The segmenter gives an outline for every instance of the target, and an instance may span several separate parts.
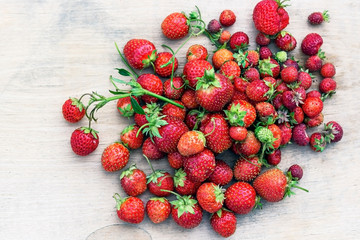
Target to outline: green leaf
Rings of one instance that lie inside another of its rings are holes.
[[[131,76],[131,73],[125,69],[123,69],[115,68],[117,69],[119,74],[123,76]]]
[[[145,112],[144,111],[137,101],[131,96],[130,97],[131,104],[135,112],[136,113],[140,114],[145,115]]]

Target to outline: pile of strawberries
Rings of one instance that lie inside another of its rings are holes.
[[[130,79],[126,81],[110,76],[115,89],[110,91],[111,97],[106,97],[95,92],[85,94],[78,99],[74,98],[68,99],[62,107],[64,118],[70,122],[77,122],[86,115],[89,121],[89,126],[76,129],[71,136],[71,148],[77,155],[85,156],[94,151],[99,143],[98,132],[91,128],[91,122],[96,121],[95,112],[111,101],[117,100],[117,109],[122,117],[134,117],[135,123],[125,128],[120,135],[120,141],[109,145],[103,152],[101,162],[106,171],[118,171],[128,165],[130,151],[140,148],[153,172],[148,176],[133,164],[120,173],[121,186],[128,197],[122,198],[118,193],[113,196],[117,203],[117,214],[121,220],[134,224],[142,222],[146,213],[152,222],[159,223],[171,216],[178,225],[185,228],[195,228],[201,223],[204,211],[211,213],[210,225],[223,237],[230,237],[236,231],[236,214],[246,214],[256,207],[261,206],[261,199],[270,202],[277,202],[292,194],[291,188],[296,187],[305,190],[297,185],[303,174],[301,167],[294,163],[286,173],[275,167],[281,160],[281,152],[290,141],[300,146],[310,145],[311,150],[321,153],[329,143],[340,141],[343,134],[342,126],[333,121],[326,123],[322,129],[308,137],[306,129],[321,126],[324,117],[322,113],[325,100],[333,95],[336,89],[334,64],[323,62],[325,55],[320,49],[323,43],[322,37],[316,33],[309,33],[301,42],[301,50],[308,57],[304,66],[288,54],[297,47],[297,41],[291,33],[283,30],[290,22],[284,3],[277,0],[262,0],[254,7],[253,20],[255,27],[259,32],[256,38],[257,50],[248,50],[249,36],[244,32],[231,33],[223,28],[235,24],[236,16],[232,10],[224,10],[218,20],[214,19],[207,24],[202,20],[199,9],[187,15],[183,13],[172,13],[165,18],[161,25],[162,32],[168,39],[186,39],[176,51],[165,45],[167,52],[159,52],[153,43],[144,39],[131,39],[125,45],[122,53],[116,45],[120,56],[127,69],[117,68],[119,74]],[[208,37],[216,50],[208,62],[209,52],[204,46],[196,44],[189,47],[186,55],[187,61],[180,73],[176,54],[192,37],[202,35]],[[170,166],[176,170],[173,176],[167,171],[153,169],[150,161],[163,159],[166,155]],[[218,159],[217,155],[228,150],[233,151],[239,158],[234,164]],[[311,14],[308,19],[311,24],[319,24],[328,18],[327,12]],[[148,189],[155,196],[144,203],[138,196]],[[318,86],[313,86],[313,77],[311,73],[317,70],[323,78]],[[137,71],[152,66],[155,73],[144,73],[139,75]],[[269,46],[273,42],[279,50],[273,53]],[[173,194],[177,199],[170,202],[165,198]],[[129,87],[123,91],[117,84],[125,84]],[[89,99],[86,107],[82,102],[84,97]],[[271,168],[262,172],[262,168]],[[160,77],[168,79],[163,81]]]

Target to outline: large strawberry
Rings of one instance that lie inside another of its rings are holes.
[[[140,223],[143,221],[145,214],[145,208],[143,203],[141,199],[136,197],[130,196],[131,197],[121,198],[119,194],[115,193],[113,197],[116,201],[117,213],[118,217],[122,220],[129,223],[136,224]]]
[[[188,177],[185,171],[181,168],[175,172],[174,179],[175,190],[178,194],[183,195],[195,195],[197,190],[201,184],[201,182],[199,182],[191,181]]]
[[[187,80],[190,87],[195,88],[197,83],[198,79],[199,78],[203,77],[205,73],[205,70],[209,70],[213,68],[211,64],[207,61],[202,59],[197,59],[199,60],[195,60],[187,62],[184,67],[183,72],[183,77]]]
[[[138,77],[137,81],[141,86],[142,88],[154,93],[158,95],[162,95],[163,93],[163,84],[162,82],[157,76],[153,74],[147,73],[148,74],[143,74]],[[158,100],[159,99],[148,95],[143,95],[142,97],[141,95],[142,100],[147,103],[157,102]]]
[[[212,215],[210,219],[210,223],[212,227],[217,233],[226,238],[234,234],[236,230],[237,219],[234,213],[229,211],[225,209],[221,209],[216,213]]]
[[[122,172],[120,176],[120,182],[122,187],[126,194],[130,195],[131,196],[137,196],[143,193],[147,188],[146,179],[146,175],[143,171],[139,169],[134,165],[132,165],[132,166]]]
[[[256,29],[265,34],[270,35],[274,35],[279,32],[286,27],[289,23],[289,16],[283,5],[281,4],[280,0],[261,0],[255,7],[253,11],[253,20]]]
[[[254,207],[256,203],[256,194],[255,190],[250,184],[243,182],[237,182],[235,183],[226,189],[225,194],[225,204],[227,208],[239,214],[246,214],[250,212]]]
[[[160,223],[164,221],[170,216],[171,210],[171,205],[167,199],[162,197],[160,198],[150,198],[148,202],[146,204],[146,212],[149,218],[152,222],[156,224]]]
[[[215,157],[213,153],[208,149],[205,149],[205,150],[197,154],[187,157],[184,162],[184,170],[189,178],[191,180],[197,182],[202,182],[206,180],[211,174],[214,171],[215,167]]]
[[[126,59],[131,66],[136,69],[142,69],[150,66],[151,62],[155,61],[156,57],[156,49],[154,45],[154,44],[147,40],[143,39],[130,39],[126,44],[123,49],[124,55]]]
[[[202,209],[210,213],[214,213],[221,209],[223,205],[224,197],[224,191],[222,188],[211,182],[206,182],[201,185],[198,189],[196,194],[196,198]]]
[[[237,100],[233,102],[228,106],[227,110],[224,110],[225,113],[228,121],[231,126],[241,126],[247,128],[255,121],[256,117],[256,111],[254,107],[249,102],[242,100]]]
[[[205,74],[202,78],[198,80],[196,87],[196,100],[205,110],[209,111],[214,112],[222,110],[225,105],[230,101],[233,95],[234,88],[231,82],[228,78],[221,74],[215,73],[213,69],[209,70],[205,70]]]
[[[70,98],[66,101],[65,101],[62,107],[62,113],[65,120],[69,122],[74,123],[79,121],[84,117],[85,113],[85,108],[81,101],[76,98]]]
[[[105,148],[102,154],[101,161],[103,168],[107,171],[112,172],[117,171],[125,167],[127,164],[129,160],[130,152],[123,144],[116,142],[109,145],[109,146]]]
[[[78,155],[83,156],[89,155],[91,153],[98,147],[99,141],[98,132],[90,128],[86,127],[81,127],[73,131],[71,137],[70,142],[72,150]]]
[[[195,199],[189,195],[183,196],[181,196],[177,194],[177,200],[175,200],[171,202],[172,206],[172,210],[171,214],[174,221],[180,226],[187,229],[195,228],[196,227],[201,223],[203,215],[201,207]]]

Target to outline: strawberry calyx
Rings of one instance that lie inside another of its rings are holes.
[[[317,54],[318,57],[322,60],[326,59],[325,51],[324,53],[320,48]]]
[[[177,170],[174,175],[174,183],[175,187],[181,186],[179,187],[184,187],[185,182],[186,178],[186,174],[187,175],[185,171],[181,168]]]
[[[322,132],[321,132],[324,137],[324,139],[326,143],[330,143],[331,141],[335,139],[335,135],[339,133],[339,131],[334,127],[332,123],[328,123],[330,124],[324,124],[324,128]]]
[[[247,113],[247,111],[242,110],[240,104],[232,104],[230,110],[224,110],[225,113],[227,117],[226,119],[232,127],[233,126],[245,126],[245,124],[244,119]]]
[[[270,57],[267,59],[259,60],[259,73],[268,74],[271,76],[273,76],[272,68],[278,67],[277,66],[277,65],[273,63],[271,63],[271,59]]]
[[[279,124],[287,122],[291,121],[289,119],[289,116],[290,118],[288,110],[283,106],[276,112],[278,113],[278,117],[277,120]]]
[[[279,8],[284,8],[288,6],[290,6],[290,4],[286,4],[284,3],[291,1],[289,0],[275,0],[278,5]]]
[[[322,101],[326,101],[325,100],[330,98],[337,92],[334,90],[330,90],[332,91],[328,91],[327,93],[322,93],[320,98],[321,98]]]
[[[209,70],[205,69],[204,74],[204,76],[202,77],[196,78],[198,79],[196,87],[196,90],[203,89],[207,89],[211,87],[212,86],[219,88],[221,88],[221,86],[220,82],[215,76],[215,72],[213,68],[212,68]]]
[[[157,57],[157,51],[155,48],[150,55],[145,59],[142,62],[144,66],[142,67],[145,68],[146,68],[150,66],[150,65],[154,66],[153,63],[153,61],[154,63]]]
[[[243,50],[244,47],[243,44],[239,47],[238,48],[238,53],[234,53],[233,56],[235,60],[238,64],[240,66],[243,68],[245,68],[248,62],[248,52],[244,53]],[[247,48],[247,45],[246,46]]]
[[[220,203],[222,204],[225,199],[225,194],[224,196],[225,189],[224,189],[218,185],[214,185],[214,191],[216,202]]]
[[[123,135],[133,130],[135,125],[136,124],[132,124],[128,126],[124,129],[123,130],[121,133],[121,135]]]
[[[306,192],[308,192],[310,191],[306,189],[299,186],[298,185],[299,183],[297,179],[292,176],[291,171],[289,171],[286,173],[287,183],[285,190],[284,198],[286,197],[290,197],[290,196],[295,194],[296,193],[292,191],[292,188],[297,188],[302,190]]]
[[[329,22],[330,18],[330,15],[328,14],[328,10],[325,10],[322,14],[323,19],[325,22]]]
[[[314,142],[316,143],[312,146],[314,147],[316,151],[321,152],[323,152],[326,146],[326,143],[325,138],[322,134],[320,137],[320,140],[319,138],[315,138]]]
[[[137,169],[136,164],[131,165],[128,169],[127,169],[122,172],[120,176],[120,180],[124,178],[125,177],[130,177],[133,173],[134,170]]]
[[[181,196],[177,193],[175,192],[163,189],[160,190],[162,191],[169,192],[175,195],[177,199],[170,202],[173,206],[174,208],[178,210],[178,218],[180,218],[184,213],[188,213],[195,214],[194,208],[198,201],[194,199],[191,195],[187,195]]]
[[[263,96],[268,98],[268,101],[270,101],[276,96],[275,94],[276,90],[274,86],[274,84],[269,81],[265,80],[263,80],[266,86],[270,88],[269,89]]]
[[[69,98],[71,99],[71,105],[76,106],[79,110],[80,112],[83,111],[84,107],[85,108],[83,104],[79,99],[73,97]]]
[[[163,170],[154,170],[154,169],[148,158],[147,159],[146,155],[143,155],[147,161],[152,170],[152,173],[146,177],[147,179],[147,184],[149,184],[151,182],[159,185],[160,187],[161,183],[161,182],[158,181],[158,178],[163,177],[165,175],[165,171]]]
[[[196,113],[196,120],[195,124],[193,128],[193,130],[197,130],[206,113],[206,110],[204,109],[203,108],[200,112],[198,109],[194,109],[192,110],[187,114],[191,115],[195,115]]]
[[[164,202],[168,200],[167,199],[163,197],[153,197],[148,200],[155,201],[160,201],[162,203],[166,203]]]
[[[98,137],[97,133],[99,132],[89,127],[80,127],[80,130],[84,132],[85,134],[89,134],[90,133],[96,140]]]
[[[121,206],[129,197],[121,198],[121,196],[117,193],[116,192],[113,196],[114,200],[115,198],[117,210],[120,210]]]
[[[150,115],[146,115],[146,120],[147,118],[148,123],[142,125],[138,131],[137,136],[140,130],[141,132],[142,130],[143,134],[149,135],[152,141],[153,136],[154,137],[162,138],[158,130],[161,126],[164,126],[168,124],[168,122],[162,118],[166,117],[166,115],[158,116]]]
[[[261,197],[257,195],[255,198],[255,204],[254,209],[262,209],[263,205],[261,202]]]

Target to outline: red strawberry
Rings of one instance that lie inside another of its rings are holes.
[[[265,46],[261,46],[263,47],[260,47],[259,52],[259,56],[261,60],[267,59],[271,57],[272,55],[272,51],[270,50],[271,49]]]
[[[287,177],[280,169],[274,168],[268,170],[257,177],[253,182],[253,186],[260,197],[264,199],[269,202],[277,202],[282,200],[285,196],[289,196],[294,193],[290,189],[295,186],[299,188],[301,187],[296,186],[297,183],[298,182],[289,176]],[[302,189],[306,191],[308,190]]]
[[[308,117],[304,119],[304,121],[306,125],[306,126],[310,128],[319,126],[321,123],[322,125],[322,123],[324,119],[324,116],[321,112],[320,114],[314,117],[310,118],[308,118]]]
[[[200,78],[204,76],[205,72],[205,70],[209,70],[213,68],[209,62],[205,60],[201,59],[197,60],[195,60],[187,62],[184,67],[183,71],[184,79],[186,79],[187,80],[190,87],[195,88],[197,84],[198,78]]]
[[[295,82],[298,78],[298,72],[296,68],[291,66],[284,68],[281,72],[281,78],[283,81],[284,82],[288,84],[291,83]]]
[[[245,79],[246,79],[250,82],[257,80],[261,79],[260,78],[260,74],[259,71],[255,68],[251,67],[251,68],[246,69],[243,75]]]
[[[233,54],[231,51],[225,48],[224,48],[217,50],[214,54],[212,58],[212,62],[215,68],[215,69],[219,69],[225,62],[230,61],[234,59]]]
[[[217,114],[212,114],[209,121],[208,122],[201,125],[200,131],[205,135],[207,147],[213,151],[215,153],[221,153],[230,148],[232,144],[232,142],[229,133],[229,128],[227,122],[224,117],[219,113],[215,113]]]
[[[187,60],[187,61],[200,60],[207,60],[208,56],[208,52],[206,48],[204,46],[197,44],[190,46],[186,54]]]
[[[275,124],[271,124],[266,127],[272,132],[273,136],[276,140],[274,141],[272,145],[273,149],[276,149],[280,147],[281,142],[281,138],[282,132],[280,128]]]
[[[239,65],[234,61],[226,61],[221,67],[219,73],[223,74],[225,76],[231,80],[232,80],[236,77],[239,77],[241,72]]]
[[[301,46],[302,52],[306,55],[311,56],[316,55],[319,51],[319,50],[323,43],[323,39],[322,38],[319,34],[315,33],[311,33],[307,35],[306,35],[302,42]]]
[[[293,129],[292,134],[292,138],[295,143],[301,146],[305,146],[308,145],[310,140],[306,132],[306,126],[304,123],[300,123],[302,124],[296,125]]]
[[[127,164],[129,160],[130,152],[123,144],[116,142],[112,144],[111,144],[107,147],[104,150],[102,154],[101,161],[104,170],[111,172],[117,171],[125,167]]]
[[[290,51],[294,50],[297,44],[297,42],[295,38],[288,32],[284,31],[281,31],[278,35],[275,40],[275,44],[276,44],[278,48],[284,51]]]
[[[152,222],[156,224],[160,223],[164,221],[170,216],[171,210],[171,205],[167,199],[162,197],[160,198],[150,198],[146,205],[146,212],[149,218]]]
[[[154,67],[156,74],[157,74],[162,77],[168,77],[172,74],[172,68],[174,72],[177,70],[178,66],[178,61],[176,57],[174,59],[174,63],[172,63],[166,66],[162,67],[164,64],[168,63],[171,58],[172,60],[173,55],[172,53],[166,52],[162,52],[157,54],[157,57],[154,63]]]
[[[117,102],[117,108],[120,114],[121,115],[125,117],[132,117],[134,115],[134,111],[132,107],[130,97],[123,97],[125,98],[120,98]],[[139,99],[137,97],[133,96],[132,97],[139,103]]]
[[[169,164],[172,168],[177,169],[181,168],[183,167],[184,157],[178,152],[172,152],[174,153],[169,153],[167,156]]]
[[[203,133],[199,131],[188,131],[182,135],[178,143],[177,148],[179,152],[182,156],[188,156],[199,153],[203,151],[205,147],[206,141],[205,137]]]
[[[205,111],[200,111],[196,109],[192,109],[194,110],[189,111],[185,118],[185,122],[188,127],[193,130],[200,129],[198,128],[202,125],[200,124],[207,122],[210,118],[211,113],[205,113]]]
[[[225,10],[221,12],[219,19],[220,22],[223,26],[228,27],[234,24],[236,20],[236,16],[233,11],[229,10]]]
[[[234,89],[233,85],[228,78],[221,74],[215,73],[213,69],[209,70],[205,70],[205,75],[197,82],[196,91],[196,100],[205,110],[209,111],[214,112],[222,110],[225,105],[230,102],[233,95]]]
[[[248,132],[247,137],[243,140],[245,141],[234,143],[232,146],[232,150],[237,154],[246,156],[250,156],[258,153],[261,147],[261,143],[260,142],[255,136],[254,132],[248,130]]]
[[[325,63],[321,68],[320,72],[323,77],[326,78],[331,78],[336,74],[336,70],[334,65],[331,63]]]
[[[267,102],[260,102],[255,105],[255,108],[260,121],[266,123],[273,123],[277,117],[278,114],[277,113],[273,105]]]
[[[309,91],[306,95],[306,98],[313,97],[321,98],[321,93],[320,92],[316,90],[311,90],[313,91]]]
[[[320,82],[319,87],[320,92],[327,94],[331,94],[335,93],[336,87],[336,81],[335,81],[331,78],[325,78]]]
[[[83,156],[89,155],[91,153],[98,147],[99,141],[98,132],[90,128],[85,127],[81,127],[75,130],[74,130],[71,136],[70,142],[72,150],[78,155]]]
[[[207,28],[207,30],[211,33],[216,33],[220,32],[220,31],[222,28],[219,21],[215,19],[213,19],[208,23]]]
[[[220,187],[215,184],[210,182],[206,182],[201,185],[198,189],[196,194],[196,198],[202,209],[210,213],[214,213],[221,209],[223,205],[224,197],[224,190]]]
[[[152,138],[147,138],[144,142],[142,147],[142,151],[143,155],[144,155],[148,158],[152,160],[157,160],[163,158],[165,155],[165,153],[160,151],[156,144],[150,139]]]
[[[234,94],[231,100],[231,102],[234,102],[240,100],[249,101],[247,102],[251,101],[247,96],[245,92],[241,92],[236,90],[234,90]]]
[[[246,95],[253,101],[259,102],[268,100],[274,93],[274,86],[276,82],[275,79],[271,78],[265,78],[262,80],[256,80],[252,82],[247,86],[246,91]]]
[[[172,81],[172,86],[171,83],[171,79],[166,80],[163,85],[163,88],[164,96],[171,99],[180,99],[182,95],[185,90],[184,86],[184,82],[182,78],[180,77],[174,77]]]
[[[277,149],[271,153],[267,154],[266,159],[268,163],[269,164],[275,166],[277,166],[281,161],[281,150],[279,149]]]
[[[162,170],[154,170],[149,161],[149,165],[151,166],[153,173],[148,176],[147,177],[148,181],[147,182],[147,186],[150,192],[156,196],[161,197],[169,196],[171,194],[167,191],[173,191],[174,187],[174,182],[172,177],[169,173]],[[166,191],[161,191],[163,190],[168,190]]]
[[[302,104],[302,108],[305,114],[309,117],[314,117],[322,112],[323,108],[323,103],[321,99],[319,98],[313,97],[310,97],[306,98],[303,105]]]
[[[294,124],[299,124],[303,122],[304,120],[304,113],[301,107],[296,107],[290,114],[290,118],[291,118],[290,122]]]
[[[156,75],[148,73],[149,74],[143,74],[138,77],[137,81],[141,86],[143,88],[147,90],[156,94],[161,95],[163,94],[163,84],[162,82]],[[144,96],[141,96],[142,100],[147,103],[157,102],[158,100],[157,98],[150,96],[146,95],[142,95]]]
[[[305,67],[311,72],[313,72],[321,70],[322,64],[322,60],[325,59],[325,56],[323,52],[319,51],[319,53],[315,55],[311,56],[307,59],[305,63]]]
[[[218,40],[220,44],[224,44],[230,40],[231,36],[230,32],[226,30],[225,30],[223,31],[222,31],[220,36],[219,40]]]
[[[178,194],[183,195],[195,195],[197,190],[201,184],[201,182],[195,182],[190,180],[185,172],[181,167],[180,169],[179,169],[175,172],[174,179],[175,190]]]
[[[145,210],[144,205],[141,199],[136,197],[130,196],[131,197],[121,198],[119,194],[115,193],[116,194],[112,197],[116,200],[117,212],[118,217],[122,220],[129,223],[136,224],[140,223],[143,221],[145,214]]]
[[[320,152],[324,151],[324,150],[326,146],[326,142],[324,136],[319,132],[314,132],[310,137],[310,146],[312,150],[316,152]]]
[[[271,0],[261,0],[255,7],[253,11],[253,20],[256,29],[265,34],[270,35],[274,35],[279,32],[286,27],[289,23],[289,15],[279,1]]]
[[[81,120],[85,114],[85,108],[81,101],[76,98],[70,98],[66,101],[65,101],[62,107],[62,113],[65,120],[69,122],[73,123],[77,122]]]
[[[229,130],[230,137],[234,140],[237,141],[242,141],[246,138],[247,134],[247,129],[245,127],[239,126],[231,126]]]
[[[287,58],[285,62],[283,62],[281,70],[286,67],[291,67],[289,66],[295,67],[298,71],[300,70],[299,66],[298,61],[295,60],[291,58]]]
[[[176,13],[172,13],[165,18],[162,23],[161,26],[162,31],[165,36],[170,39],[180,39],[184,37],[188,34],[189,30],[189,25],[187,17],[182,13],[174,12]]]
[[[202,182],[206,180],[211,174],[214,171],[215,167],[215,156],[210,150],[206,149],[200,153],[187,157],[184,162],[184,170],[186,173],[189,179],[196,182]]]
[[[240,181],[249,182],[256,178],[259,174],[261,170],[261,165],[259,162],[259,158],[256,156],[252,157],[246,157],[248,158],[241,157],[238,159],[234,167],[234,176],[236,180]]]
[[[275,108],[275,109],[279,110],[280,108],[284,106],[282,102],[282,93],[278,93],[274,98],[272,102],[272,103]]]
[[[270,44],[271,40],[267,35],[260,32],[259,32],[256,37],[256,43],[261,46],[266,46]]]
[[[172,210],[171,214],[174,221],[180,226],[186,229],[190,229],[196,227],[201,223],[203,214],[202,215],[202,210],[200,206],[195,199],[194,199],[190,196],[177,196],[177,200],[175,200],[171,202],[172,206]]]
[[[286,91],[282,93],[282,101],[283,105],[291,111],[292,111],[298,106],[304,102],[302,101],[306,98],[304,97],[302,92],[294,91]]]
[[[279,124],[278,127],[280,128],[281,132],[281,144],[282,146],[285,145],[290,142],[290,141],[292,137],[292,129],[289,123],[281,123],[283,124]]]
[[[238,77],[237,77],[235,78],[234,79],[234,89],[240,92],[245,92],[247,87],[249,83],[246,79]]]
[[[299,165],[295,164],[291,166],[288,170],[288,172],[290,172],[292,177],[297,180],[300,180],[303,176],[303,170]]]
[[[257,66],[259,62],[259,59],[260,57],[258,52],[254,50],[248,50],[246,51],[245,52],[245,56],[247,53],[247,56],[248,62],[250,66]]]
[[[139,169],[134,165],[132,165],[132,166],[122,172],[120,176],[120,182],[122,187],[126,194],[127,194],[134,197],[139,195],[146,191],[147,187],[146,180],[146,175],[143,171]]]
[[[181,98],[181,101],[187,109],[195,109],[199,107],[199,105],[196,100],[195,93],[195,91],[191,89],[186,89],[188,90],[185,90]]]
[[[254,207],[256,202],[256,194],[255,190],[250,184],[243,182],[236,182],[228,188],[225,192],[225,203],[226,207],[236,213],[241,214],[246,214],[250,212]]]
[[[184,106],[184,108],[181,108],[170,103],[165,103],[162,108],[162,114],[165,115],[177,118],[183,121],[185,119],[186,113],[186,109],[183,103],[177,100],[173,100],[180,105]]]
[[[224,209],[220,210],[216,213],[212,215],[210,219],[210,223],[213,229],[219,234],[223,237],[227,238],[234,234],[236,230],[237,220],[235,214],[231,212]]]
[[[306,71],[300,71],[298,75],[298,80],[297,80],[300,84],[299,86],[303,87],[306,90],[310,88],[312,84],[312,76]]]
[[[235,50],[240,49],[246,49],[249,44],[249,38],[247,34],[243,32],[235,32],[231,37],[229,42],[231,49]]]
[[[278,62],[274,59],[272,58],[269,58],[259,61],[259,70],[261,78],[270,77],[276,78],[279,76],[280,70],[280,66]]]
[[[145,115],[143,114],[135,113],[134,116],[134,120],[137,126],[138,125],[140,127],[144,126],[143,125],[148,123],[148,119],[147,119],[149,116],[154,117],[159,115],[161,110],[160,106],[159,105],[155,103],[150,103],[152,104],[147,104],[143,106],[142,107],[145,113]]]
[[[121,142],[127,147],[131,149],[136,149],[140,148],[143,142],[143,133],[140,131],[139,133],[139,127],[136,125],[134,124],[127,127],[121,132],[120,137]]]
[[[155,61],[156,57],[156,49],[154,45],[154,44],[147,40],[143,39],[130,39],[126,44],[123,49],[124,55],[129,64],[134,68],[139,70],[150,66],[151,62]]]
[[[229,165],[222,160],[216,160],[216,164],[215,168],[213,172],[209,177],[208,179],[209,181],[221,186],[227,185],[232,179],[233,177],[233,172]]]
[[[330,143],[331,142],[337,142],[341,140],[343,136],[343,130],[340,124],[334,121],[329,121],[325,126],[324,133],[326,142]]]
[[[329,22],[329,15],[327,10],[326,9],[323,13],[319,12],[315,12],[311,13],[308,17],[308,22],[313,25],[318,25],[325,21],[325,22]]]

